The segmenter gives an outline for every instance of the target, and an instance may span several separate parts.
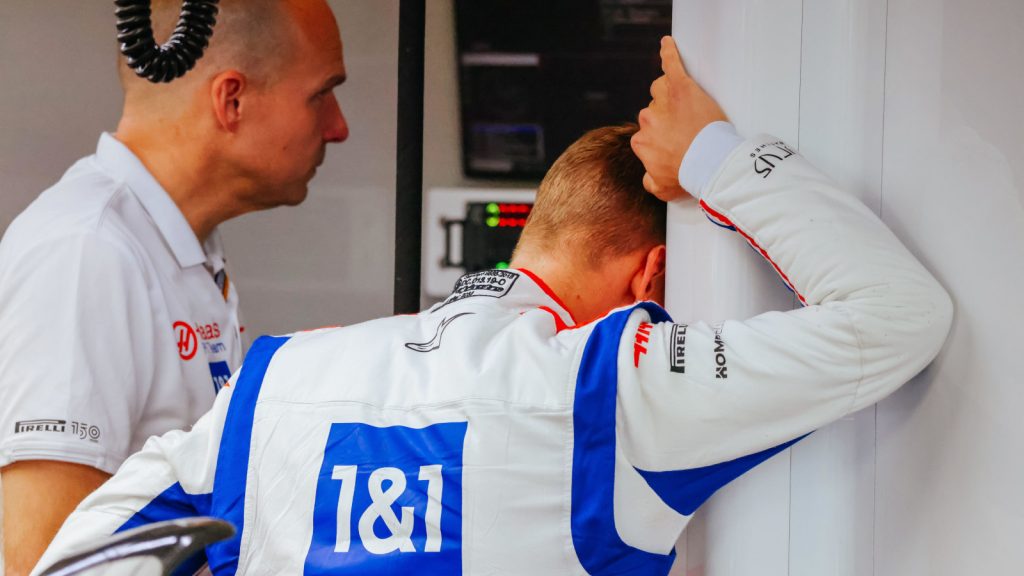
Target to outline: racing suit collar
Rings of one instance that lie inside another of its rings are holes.
[[[567,325],[572,326],[576,324],[576,321],[569,309],[557,294],[538,276],[526,268],[515,269],[532,280],[535,285],[543,291],[545,295],[551,299],[558,307],[556,311],[568,317]],[[567,319],[563,317],[563,321]]]
[[[430,311],[435,311],[457,302],[468,299],[497,304],[503,307],[524,310],[541,308],[553,314],[558,319],[561,326],[568,327],[576,326],[576,322],[571,313],[563,302],[540,277],[526,269],[505,269],[503,270],[490,270],[466,274],[457,281],[451,295],[442,302],[432,307]]]

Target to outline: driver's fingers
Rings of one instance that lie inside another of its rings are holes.
[[[651,116],[650,106],[646,107],[639,112],[637,122],[641,129],[646,128],[650,126],[650,114]],[[636,136],[634,134],[634,139]]]
[[[643,178],[642,183],[644,188],[653,195],[658,196],[659,188],[655,182],[652,176],[647,172],[645,172]]]
[[[657,78],[651,85],[650,92],[653,101],[656,101],[660,98],[665,98],[668,93],[668,80],[666,76],[662,75]]]
[[[660,54],[662,62],[662,70],[670,81],[682,80],[690,78],[683,63],[676,44],[674,40],[671,36],[662,37]]]

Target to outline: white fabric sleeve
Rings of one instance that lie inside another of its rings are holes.
[[[89,548],[108,536],[127,529],[167,519],[208,515],[223,428],[238,372],[217,396],[213,408],[187,432],[176,430],[148,440],[142,450],[128,458],[114,476],[84,500],[67,519],[34,570],[33,575],[70,555]]]
[[[840,190],[789,147],[771,137],[759,137],[737,148],[705,186],[700,204],[709,218],[738,231],[773,267],[807,307],[793,311],[775,312],[713,326],[701,322],[647,325],[647,312],[635,310],[622,333],[618,358],[618,430],[625,454],[637,469],[657,472],[701,468],[769,450],[884,398],[924,368],[938,354],[950,328],[953,308],[948,294],[872,211],[851,195]]]
[[[137,259],[126,248],[94,233],[66,236],[22,252],[6,265],[0,283],[0,389],[4,400],[0,407],[0,466],[26,459],[53,460],[84,464],[112,474],[127,455],[131,434],[153,376],[154,338],[149,290]]]
[[[743,143],[743,139],[739,136],[731,122],[717,121],[709,124],[700,131],[688,149],[679,168],[678,178],[681,186],[695,198],[699,200],[710,181],[733,151]]]

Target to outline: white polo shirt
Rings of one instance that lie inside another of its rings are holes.
[[[177,206],[136,156],[110,134],[102,134],[96,154],[76,162],[58,183],[40,195],[10,226],[0,243],[0,467],[21,460],[56,460],[83,464],[111,473],[150,436],[189,427],[212,406],[217,391],[240,364],[243,351],[235,287],[227,280],[221,243],[217,231],[202,245]]]

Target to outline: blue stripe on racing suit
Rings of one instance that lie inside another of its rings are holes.
[[[237,571],[241,540],[244,527],[244,509],[248,462],[252,433],[254,411],[266,371],[275,353],[290,337],[262,337],[255,341],[245,359],[228,409],[218,454],[210,515],[230,521],[236,528],[237,532],[233,538],[208,546],[207,553],[211,572],[217,576],[233,574]]]
[[[660,555],[633,548],[622,541],[616,529],[613,506],[616,444],[617,366],[621,336],[633,310],[640,308],[647,310],[654,322],[672,321],[667,312],[655,304],[646,301],[631,308],[613,313],[598,323],[589,338],[581,360],[577,381],[573,411],[574,441],[573,456],[571,522],[573,544],[581,564],[592,575],[617,574],[668,574],[676,554]]]
[[[716,491],[738,477],[804,438],[806,435],[775,447],[730,461],[704,467],[684,470],[653,472],[636,469],[649,485],[665,503],[681,514],[689,516]]]
[[[117,529],[114,533],[119,533],[152,523],[190,517],[208,515],[211,501],[211,494],[192,495],[185,492],[180,483],[175,483],[136,513]],[[205,554],[198,554],[173,572],[173,576],[186,576],[196,573],[206,561]]]

